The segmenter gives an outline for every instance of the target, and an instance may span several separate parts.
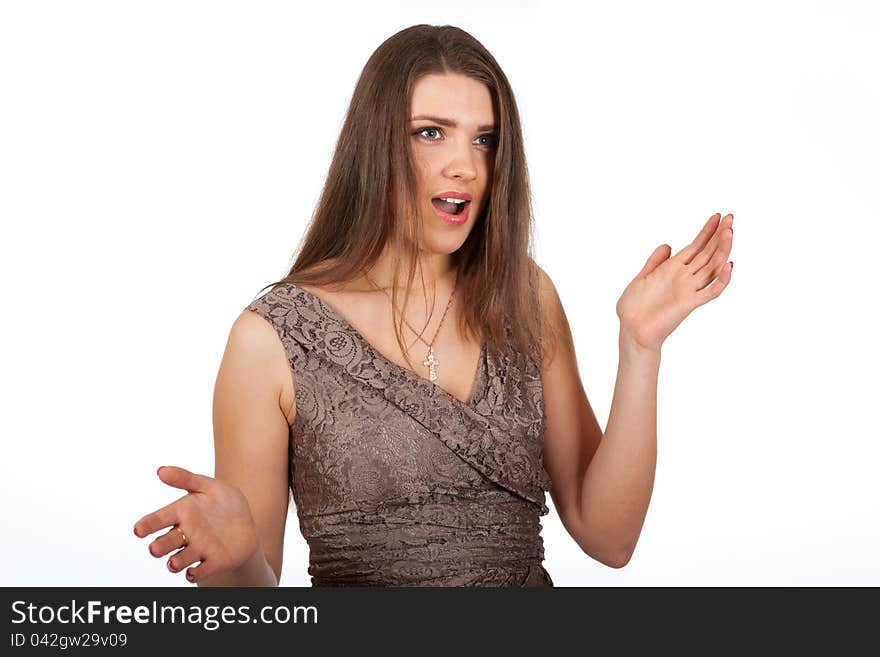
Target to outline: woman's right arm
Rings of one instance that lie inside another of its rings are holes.
[[[284,534],[289,502],[289,424],[281,405],[281,393],[285,384],[290,385],[292,374],[285,349],[275,329],[262,316],[245,309],[233,324],[216,380],[213,404],[213,421],[215,452],[215,478],[239,488],[247,499],[257,530],[258,548],[252,557],[237,569],[206,577],[198,582],[198,586],[277,586],[281,576]],[[295,415],[295,407],[289,411]]]

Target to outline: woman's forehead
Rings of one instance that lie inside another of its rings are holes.
[[[414,89],[410,116],[412,120],[432,120],[450,127],[474,127],[478,129],[491,129],[495,119],[491,94],[487,86],[480,81],[458,74],[447,74],[439,75],[433,74],[422,77],[417,83]],[[416,117],[429,117],[422,119]]]

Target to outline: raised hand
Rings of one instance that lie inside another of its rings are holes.
[[[257,531],[247,499],[239,488],[214,478],[193,473],[175,466],[164,466],[158,470],[158,477],[168,485],[189,491],[187,494],[170,504],[144,516],[135,523],[134,532],[136,536],[143,537],[170,526],[169,531],[155,539],[148,547],[151,555],[158,558],[181,548],[167,561],[170,572],[177,572],[199,560],[201,564],[186,571],[186,579],[193,583],[218,573],[235,570],[249,559],[260,549]]]
[[[728,214],[719,222],[720,213],[715,213],[706,223],[693,242],[670,258],[671,246],[664,244],[655,249],[642,270],[628,285],[617,303],[616,310],[621,323],[621,330],[639,347],[659,351],[665,339],[694,309],[719,296],[731,279],[732,263],[727,261],[732,247],[732,214]]]

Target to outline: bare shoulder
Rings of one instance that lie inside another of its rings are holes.
[[[539,290],[541,301],[558,301],[558,295],[554,284],[552,280],[545,270],[535,263],[534,266],[538,274]]]
[[[545,366],[549,366],[559,346],[560,340],[564,340],[568,331],[568,324],[559,294],[552,280],[545,270],[535,263],[534,265],[538,274],[538,298],[541,315],[542,329],[547,335],[544,348],[544,354]]]
[[[248,362],[253,376],[258,376],[276,388],[278,403],[287,420],[288,424],[292,425],[296,415],[295,398],[295,391],[292,373],[285,348],[276,329],[269,321],[258,313],[246,308],[235,320],[230,331],[226,352],[233,352],[234,356]]]

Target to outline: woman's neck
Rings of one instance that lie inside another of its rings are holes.
[[[456,266],[454,257],[450,254],[427,254],[423,252],[417,263],[416,269],[410,292],[415,294],[417,298],[431,296],[434,291],[441,293],[447,286],[451,287],[455,279]],[[373,284],[381,289],[391,292],[396,283],[393,279],[393,256],[386,251],[380,257],[366,272],[369,277],[367,284],[371,280]],[[396,286],[400,292],[407,293],[407,281],[406,260],[404,259],[403,268],[398,275]]]

